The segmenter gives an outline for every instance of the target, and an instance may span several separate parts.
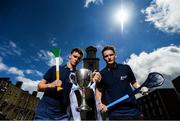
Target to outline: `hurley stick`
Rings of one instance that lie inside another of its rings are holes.
[[[60,57],[60,50],[61,52],[60,48],[53,48],[51,52],[53,53],[55,57],[56,69],[56,80],[60,80],[59,66],[61,64],[59,63]],[[59,91],[63,89],[61,86],[58,86],[57,89],[57,91]]]

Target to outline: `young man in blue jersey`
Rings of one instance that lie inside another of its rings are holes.
[[[76,70],[76,66],[80,61],[83,56],[83,54],[82,50],[78,48],[73,48],[69,57],[68,63],[62,66],[60,66],[60,80],[56,80],[56,67],[54,66],[52,67],[47,71],[38,85],[38,91],[40,91],[44,92],[44,94],[37,107],[35,115],[35,120],[68,120],[67,111],[67,107],[69,104],[69,94],[71,90],[72,85],[69,81],[69,76],[70,72],[72,72]],[[57,91],[57,87],[60,86],[64,89],[63,90]]]
[[[102,112],[107,112],[107,117],[108,115],[109,120],[128,120],[141,119],[140,112],[137,107],[136,102],[135,96],[133,94],[133,90],[131,86],[131,85],[135,88],[141,87],[140,86],[138,82],[137,82],[133,73],[129,65],[121,64],[116,63],[116,53],[114,48],[110,46],[107,46],[103,48],[102,52],[103,58],[107,64],[105,68],[100,72],[101,74],[102,79],[101,80],[97,85],[96,93],[96,97],[99,103],[98,105],[98,109]],[[117,104],[109,109],[107,109],[107,105],[127,94],[131,96],[131,97],[122,102],[118,104]]]

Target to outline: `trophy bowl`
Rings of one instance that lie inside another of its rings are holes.
[[[89,69],[81,68],[83,69],[76,70],[74,74],[73,72],[69,74],[71,75],[69,76],[70,80],[73,84],[77,84],[78,85],[80,90],[82,91],[81,98],[81,105],[76,109],[80,112],[81,111],[87,111],[92,110],[87,104],[85,99],[85,95],[86,87],[87,89],[90,84],[92,80],[92,71],[89,70]]]
[[[90,70],[82,68],[83,69],[77,70],[75,74],[76,74],[76,78],[77,84],[78,84],[80,88],[84,88],[88,87],[88,86],[90,83],[92,79],[92,72]]]

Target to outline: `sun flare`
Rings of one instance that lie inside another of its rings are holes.
[[[124,28],[124,24],[128,21],[129,15],[128,11],[122,8],[117,10],[114,12],[114,20],[116,24],[120,24],[121,26],[121,30],[122,32]]]

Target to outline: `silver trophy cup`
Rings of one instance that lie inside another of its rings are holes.
[[[92,71],[88,70],[90,69],[85,69],[83,68],[78,70],[74,73],[72,73],[74,72],[70,73],[69,78],[71,83],[76,84],[80,87],[79,88],[82,92],[81,105],[76,109],[79,111],[88,111],[93,109],[89,107],[86,102],[85,97],[85,93],[86,89],[90,84],[90,83],[92,80]]]

